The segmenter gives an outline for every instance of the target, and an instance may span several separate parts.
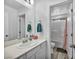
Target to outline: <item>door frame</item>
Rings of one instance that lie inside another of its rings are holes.
[[[18,22],[19,20],[18,24],[19,26],[18,27],[18,31],[19,39],[21,39],[21,34],[20,31],[21,33],[21,28],[19,23],[20,21],[20,17],[24,15],[25,15],[25,19],[26,19],[26,15],[23,11],[22,13],[19,13],[18,18]],[[26,22],[25,21],[25,23],[26,23]],[[25,35],[24,36],[25,38]]]
[[[49,23],[52,23],[51,22],[51,7],[54,7],[52,8],[64,5],[68,5],[72,4],[73,5],[73,0],[68,0],[70,1],[66,1],[53,5],[51,5],[49,11],[49,17],[50,15],[49,20],[50,18]],[[71,38],[72,42],[72,46],[74,44],[73,40],[74,40],[73,36],[74,32],[73,27],[74,29],[74,25],[75,25],[73,21],[74,21],[73,18],[73,11],[71,15],[72,21],[71,19],[72,25],[72,35],[71,33],[72,40]],[[72,48],[72,55],[71,59],[73,59],[73,55],[74,57],[73,53],[74,54],[73,52],[74,48]],[[72,7],[73,10],[73,6]],[[52,24],[48,24],[50,25]]]

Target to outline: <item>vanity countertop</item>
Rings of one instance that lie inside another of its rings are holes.
[[[23,54],[28,52],[32,49],[36,47],[47,40],[44,39],[39,39],[31,41],[28,45],[22,47],[18,47],[22,44],[24,43],[20,43],[9,46],[4,48],[4,58],[7,59],[15,59],[20,56],[23,55]],[[30,43],[33,44],[35,45],[30,45]]]

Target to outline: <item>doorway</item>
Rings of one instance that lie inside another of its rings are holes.
[[[59,18],[51,20],[51,42],[55,42],[55,47],[58,47],[63,48],[64,43],[66,43],[63,41],[67,39],[68,38],[65,39],[65,37],[67,33],[67,22],[66,24],[67,17],[63,17],[65,18]],[[66,34],[65,35],[65,33],[66,33]]]
[[[51,27],[50,27],[51,28],[51,33],[50,34],[51,34],[51,59],[55,58],[54,59],[58,59],[59,58],[59,59],[62,59],[60,57],[57,57],[57,55],[60,52],[62,54],[62,52],[61,51],[65,51],[67,47],[67,41],[68,39],[67,39],[67,17],[60,17],[60,18],[51,19]],[[52,43],[55,43],[55,46],[53,47]],[[65,52],[63,52],[64,54],[63,55],[65,54]],[[59,52],[57,50],[59,50]],[[52,52],[53,51],[53,52]],[[57,53],[57,54],[56,53]],[[64,56],[65,57],[65,56]],[[63,57],[62,58],[63,58]]]
[[[25,36],[25,14],[23,14],[19,16],[19,38],[24,38]]]

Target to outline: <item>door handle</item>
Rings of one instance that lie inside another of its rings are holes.
[[[5,37],[8,37],[8,35],[5,35]]]
[[[72,48],[75,48],[75,45],[73,44],[69,46]]]
[[[19,33],[21,33],[20,31]]]

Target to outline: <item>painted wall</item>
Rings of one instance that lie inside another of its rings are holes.
[[[50,45],[50,27],[49,23],[50,25],[49,21],[50,23],[50,18],[49,14],[50,12],[50,8],[49,10],[50,5],[53,5],[64,1],[66,0],[52,0],[54,1],[48,0],[43,0],[41,1],[36,1],[35,8],[35,21],[38,21],[38,19],[41,20],[43,27],[43,37],[48,40],[48,55],[47,59],[51,59],[50,54],[51,56],[50,52],[51,54]]]
[[[6,21],[5,23],[7,24],[4,24],[8,26],[8,32],[7,30],[8,34],[8,38],[9,40],[17,38],[18,32],[18,14],[17,10],[7,5],[5,5],[4,8],[4,13],[8,13],[7,14],[6,16],[9,18],[7,20],[5,16],[4,22],[5,21],[8,20],[8,24]],[[6,26],[4,27],[6,32],[7,29]],[[6,39],[5,38],[5,40],[6,40]]]

